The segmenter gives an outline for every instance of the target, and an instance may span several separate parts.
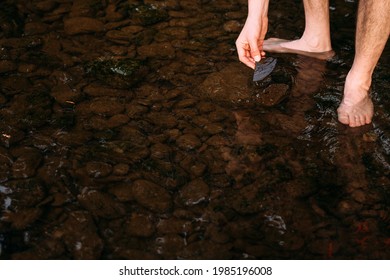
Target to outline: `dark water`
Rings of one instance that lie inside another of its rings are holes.
[[[250,85],[251,71],[237,61],[234,44],[246,16],[246,0],[165,0],[161,1],[87,0],[32,0],[28,1],[2,1],[0,5],[0,86],[0,194],[1,208],[0,231],[0,258],[5,259],[388,259],[390,255],[390,218],[389,213],[390,177],[390,110],[389,47],[383,54],[374,75],[372,91],[376,112],[372,126],[352,129],[337,123],[336,109],[342,97],[343,82],[352,62],[356,3],[352,1],[331,1],[332,36],[336,57],[327,62],[300,56],[279,55],[277,70],[261,85]],[[292,39],[298,37],[304,25],[301,1],[271,1],[269,36]]]

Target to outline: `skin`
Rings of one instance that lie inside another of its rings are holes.
[[[390,32],[390,0],[361,0],[359,4],[356,37],[355,58],[351,69],[346,78],[343,98],[337,111],[339,121],[351,127],[356,127],[371,123],[374,112],[373,105],[369,95],[373,72],[388,39]],[[304,32],[300,39],[293,41],[289,41],[272,38],[264,41],[266,35],[268,20],[267,16],[269,0],[248,0],[248,16],[245,24],[236,42],[239,57],[240,61],[254,69],[254,62],[260,60],[266,51],[285,52],[305,54],[321,59],[326,58],[323,54],[332,50],[331,46],[329,22],[329,0],[303,0],[305,11],[305,17],[306,23]]]

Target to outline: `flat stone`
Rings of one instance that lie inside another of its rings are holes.
[[[4,73],[11,72],[17,69],[17,65],[13,61],[7,60],[0,60],[0,73]]]
[[[70,35],[84,34],[91,33],[99,33],[104,31],[104,24],[100,21],[99,20],[87,17],[75,17],[64,20],[64,29],[67,34]]]
[[[137,202],[143,206],[155,212],[163,213],[167,211],[171,208],[172,203],[172,199],[170,194],[165,189],[161,187],[156,184],[146,180],[138,180],[133,183],[132,188],[134,197]]]
[[[208,200],[210,192],[209,186],[201,179],[197,179],[193,181],[192,181],[183,187],[180,191],[180,197],[184,203],[185,205],[190,206],[195,205]]]
[[[130,235],[130,236],[141,237],[149,237],[153,235],[155,231],[155,227],[150,217],[145,215],[133,213],[130,218],[126,223],[126,233]]]
[[[187,150],[193,150],[199,148],[201,145],[202,144],[200,140],[196,135],[192,134],[184,134],[178,138],[176,142],[178,146],[182,149]]]

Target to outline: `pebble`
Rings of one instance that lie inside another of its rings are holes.
[[[4,73],[11,72],[16,70],[18,66],[13,61],[7,60],[0,60],[0,73]]]
[[[69,35],[85,34],[90,33],[99,33],[104,31],[104,24],[99,20],[93,18],[85,17],[75,17],[64,20],[64,31]]]
[[[88,175],[89,176],[93,178],[99,178],[106,177],[111,174],[112,170],[112,166],[110,164],[103,162],[87,162],[85,167]]]
[[[158,185],[149,181],[145,180],[138,180],[133,183],[132,190],[135,200],[141,205],[154,212],[164,213],[170,209],[172,205],[172,199],[170,194],[165,189]]]
[[[12,173],[14,178],[18,178],[19,179],[24,178],[28,178],[33,177],[36,173],[37,170],[40,165],[42,160],[42,156],[39,150],[32,148],[24,148],[20,150],[19,149],[17,159],[13,162],[12,167]]]
[[[155,226],[150,217],[142,214],[139,214],[133,213],[126,223],[126,233],[130,236],[139,237],[143,237],[143,238],[152,236],[154,234],[155,230]]]
[[[193,150],[199,148],[201,145],[202,144],[200,140],[196,135],[192,134],[184,134],[177,139],[176,142],[178,146],[179,147],[184,150]]]
[[[193,181],[192,181],[183,187],[180,191],[180,197],[184,204],[188,206],[192,206],[208,200],[209,199],[210,191],[209,186],[201,179],[197,179]]]
[[[124,205],[116,201],[109,195],[99,191],[94,190],[90,190],[78,195],[78,199],[79,203],[89,211],[93,216],[111,219],[116,218],[123,216],[126,212]]]

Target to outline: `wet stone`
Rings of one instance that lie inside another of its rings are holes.
[[[67,86],[62,86],[64,87],[60,87],[54,88],[52,92],[51,91],[51,95],[58,103],[63,104],[71,104],[79,100],[80,100],[80,95],[77,91],[72,89]]]
[[[37,66],[34,64],[29,64],[25,63],[27,64],[19,64],[18,68],[18,72],[23,73],[27,73],[25,74],[35,72],[37,70]]]
[[[4,73],[11,72],[17,69],[17,65],[12,61],[8,60],[0,60],[0,73]]]
[[[131,141],[131,143],[138,145],[144,145],[146,142],[147,144],[147,139],[145,135],[141,131],[140,129],[134,126],[130,126],[126,125],[121,128],[120,135],[121,139],[124,140]]]
[[[92,217],[87,213],[83,211],[75,211],[70,213],[68,217],[61,227],[54,233],[57,238],[61,238],[64,242],[67,248],[71,253],[73,258],[82,260],[91,259],[99,259],[102,253],[103,249],[103,242],[101,238],[97,234],[98,231],[95,225]]]
[[[239,33],[241,30],[243,26],[241,22],[236,20],[231,20],[225,23],[224,22],[223,28],[226,32]]]
[[[157,224],[157,230],[158,234],[173,234],[171,233],[180,234],[186,233],[187,234],[191,232],[193,227],[190,221],[184,219],[180,219],[172,217],[172,218],[165,219],[161,219]]]
[[[365,192],[361,190],[355,190],[351,195],[354,200],[359,203],[365,203],[367,200],[367,196]]]
[[[28,22],[30,23],[26,23],[24,29],[24,35],[30,36],[32,35],[36,35],[43,34],[47,32],[49,28],[49,25],[45,23],[41,22]]]
[[[145,180],[138,180],[133,183],[132,189],[135,200],[140,204],[150,210],[156,212],[163,213],[167,211],[171,208],[172,203],[172,199],[170,194],[163,188],[152,182]]]
[[[201,179],[197,179],[193,181],[192,181],[185,186],[180,190],[180,197],[184,204],[188,206],[190,206],[195,205],[208,200],[210,192],[209,186]]]
[[[335,240],[323,239],[316,239],[318,240],[314,240],[308,244],[308,249],[313,253],[322,255],[327,256],[330,246],[332,249],[332,253],[334,254],[338,252],[340,247],[339,243]]]
[[[199,148],[201,145],[202,144],[200,140],[196,135],[192,134],[185,134],[181,136],[176,140],[177,145],[182,149],[187,150],[193,150]]]
[[[89,108],[93,113],[107,116],[111,116],[122,113],[125,109],[124,104],[123,104],[119,101],[116,99],[112,99],[104,98],[102,99],[96,99],[90,102],[89,107]]]
[[[155,43],[148,45],[141,46],[137,48],[137,53],[143,58],[157,57],[164,58],[171,58],[171,59],[175,57],[175,50],[172,45],[168,42],[163,42],[165,43]]]
[[[114,89],[110,87],[106,87],[99,85],[90,84],[83,88],[83,92],[89,96],[96,97],[100,97],[104,96],[107,97],[129,97],[133,96],[131,92],[126,90]]]
[[[41,163],[42,159],[42,156],[39,150],[32,148],[25,148],[23,149],[18,151],[17,159],[14,162],[12,166],[12,171],[13,177],[18,179],[21,178],[26,178],[33,177],[36,173],[37,169]]]
[[[115,88],[123,89],[127,89],[132,87],[138,82],[146,75],[147,71],[147,67],[145,67],[141,61],[129,58],[120,59],[119,60],[113,59],[98,60],[90,62],[86,64],[85,69],[86,73],[91,77],[96,78],[102,82],[107,84]]]
[[[114,200],[110,195],[95,190],[91,190],[83,193],[78,196],[78,200],[80,204],[84,207],[94,216],[106,218],[115,218],[120,217],[124,215],[126,211],[124,205]]]
[[[213,123],[206,125],[204,128],[206,132],[212,135],[220,133],[224,131],[224,126],[218,123]]]
[[[44,186],[40,181],[33,179],[26,179],[28,180],[22,179],[24,180],[12,180],[4,183],[5,188],[6,186],[5,192],[0,192],[0,196],[6,195],[11,197],[12,201],[11,207],[22,208],[30,208],[35,206],[43,200],[46,196],[46,192]]]
[[[111,30],[106,33],[105,37],[109,40],[115,43],[122,45],[128,46],[130,43],[130,39],[128,34],[120,30]]]
[[[141,237],[149,237],[153,235],[155,231],[155,227],[150,217],[146,215],[133,213],[129,219],[126,223],[126,233],[130,235],[130,236]]]
[[[96,33],[103,32],[104,28],[104,24],[100,21],[99,20],[87,17],[75,17],[64,20],[64,28],[65,32],[69,35],[83,34],[90,33]]]
[[[164,112],[152,112],[147,115],[147,119],[152,123],[158,126],[158,127],[167,128],[173,128],[177,126],[177,120],[172,114]]]
[[[2,221],[3,221],[10,224],[12,228],[16,229],[17,230],[23,230],[34,223],[42,214],[42,210],[39,208],[29,208],[27,209],[18,209],[14,212],[8,211],[4,213],[2,217]]]
[[[194,93],[197,94],[201,97],[209,99],[214,101],[225,102],[231,102],[236,103],[246,99],[250,99],[252,96],[250,88],[247,86],[251,75],[251,71],[246,67],[236,64],[232,64],[222,69],[221,71],[210,74],[199,87],[198,91]]]
[[[103,162],[88,162],[85,167],[88,175],[93,178],[99,178],[106,177],[111,174],[112,170],[112,166],[110,164]]]
[[[57,3],[56,1],[48,0],[42,0],[44,1],[35,2],[34,5],[40,12],[49,12],[53,10],[57,5]]]
[[[350,215],[355,213],[358,211],[362,208],[362,205],[353,201],[349,200],[342,200],[338,205],[338,210],[341,214],[346,215]]]
[[[151,157],[158,159],[168,159],[171,153],[171,149],[169,146],[159,143],[155,143],[151,148]]]
[[[111,187],[108,189],[109,193],[113,194],[116,198],[118,200],[122,202],[126,202],[129,201],[134,200],[134,197],[132,185],[130,182],[122,182],[124,183],[116,184],[116,185]]]
[[[156,248],[156,252],[164,258],[167,259],[176,258],[180,256],[180,252],[184,249],[185,243],[184,238],[176,234],[169,234],[156,238],[155,244]]]
[[[130,170],[130,166],[127,164],[120,163],[113,166],[113,171],[112,171],[114,175],[120,176],[124,176],[124,175],[128,174],[129,170]]]
[[[164,21],[168,19],[168,14],[164,9],[156,7],[157,6],[151,5],[133,5],[135,6],[131,6],[128,12],[132,23],[136,25],[145,25],[143,26],[155,24],[159,22]]]
[[[289,88],[289,86],[285,84],[271,84],[265,89],[263,91],[256,94],[256,99],[261,105],[269,107],[274,106],[278,104],[284,100],[287,96],[288,94],[287,92]]]

